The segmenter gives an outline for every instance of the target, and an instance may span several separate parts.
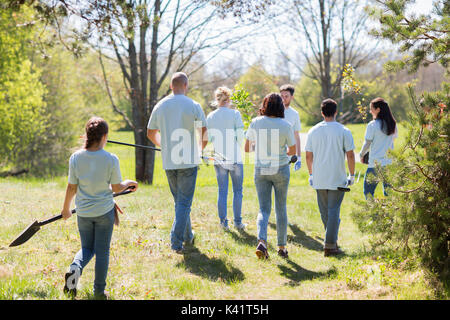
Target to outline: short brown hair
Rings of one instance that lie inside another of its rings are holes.
[[[85,129],[86,138],[84,148],[86,149],[91,147],[95,144],[100,142],[104,135],[108,133],[108,126],[107,122],[103,119],[99,117],[91,117],[86,124]]]
[[[293,96],[295,91],[295,87],[293,85],[289,84],[284,84],[286,85],[282,85],[279,90],[281,91],[279,92],[286,91],[290,92],[291,96]]]
[[[264,99],[262,105],[260,109],[260,114],[262,115],[269,116],[273,116],[281,118],[284,118],[284,112],[285,108],[280,94],[278,93],[269,93]]]
[[[323,100],[321,104],[321,110],[325,117],[333,117],[337,110],[337,103],[332,99],[328,98],[328,99]]]
[[[173,87],[180,87],[188,83],[188,79],[187,75],[183,72],[177,72],[173,74],[171,79],[171,83]]]

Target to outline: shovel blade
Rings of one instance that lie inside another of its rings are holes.
[[[26,228],[8,247],[12,247],[20,245],[29,240],[34,234],[40,230],[40,225],[38,221],[35,221]]]

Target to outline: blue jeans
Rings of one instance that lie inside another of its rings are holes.
[[[81,240],[81,248],[76,255],[71,265],[79,267],[81,271],[89,262],[95,254],[95,269],[94,292],[95,295],[100,295],[104,293],[109,264],[109,256],[110,246],[114,223],[114,208],[110,212],[98,217],[83,217],[77,216],[78,228]]]
[[[229,175],[232,181],[233,195],[233,204],[234,224],[235,226],[240,225],[242,221],[241,216],[242,203],[243,193],[243,164],[233,164],[231,170],[220,165],[214,165],[215,169],[218,186],[218,199],[217,203],[218,207],[218,213],[221,225],[228,226],[227,211],[227,202],[229,179]]]
[[[325,229],[325,238],[324,249],[335,249],[336,247],[338,237],[338,233],[340,222],[340,208],[345,194],[343,191],[335,190],[317,189],[317,199],[322,221]]]
[[[278,173],[270,175],[261,174],[261,168],[256,167],[255,170],[254,180],[257,192],[260,208],[257,219],[257,226],[258,240],[263,240],[267,242],[267,228],[271,211],[272,189],[274,189],[275,197],[276,227],[277,225],[277,246],[285,246],[287,242],[287,227],[288,223],[286,205],[288,188],[290,177],[289,165],[286,165],[278,168]]]
[[[171,192],[173,196],[175,204],[175,216],[171,231],[171,248],[174,250],[178,250],[183,248],[183,242],[188,242],[192,240],[193,236],[191,225],[190,212],[194,194],[197,174],[198,167],[191,168],[183,169],[166,170],[166,174]]]
[[[372,197],[374,197],[375,190],[379,182],[379,181],[377,177],[377,173],[375,168],[367,168],[367,170],[364,177],[364,181],[363,192],[366,199],[369,193]],[[387,189],[389,188],[389,184],[383,182],[383,192],[384,196],[387,196]]]

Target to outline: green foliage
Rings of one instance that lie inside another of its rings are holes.
[[[424,94],[424,98],[420,104],[416,100],[411,88],[410,92],[412,101],[416,108],[416,112],[410,115],[405,144],[390,154],[394,161],[386,171],[379,171],[380,179],[388,182],[392,189],[386,199],[373,199],[366,202],[361,202],[359,209],[355,211],[353,215],[361,230],[373,235],[372,243],[376,246],[388,244],[402,250],[405,254],[416,253],[423,263],[433,271],[449,277],[449,268],[450,210],[449,148],[450,123],[446,106],[450,103],[448,87],[442,92]]]
[[[432,63],[438,62],[447,69],[449,61],[450,44],[448,32],[450,28],[450,7],[447,0],[438,0],[434,2],[434,15],[428,15],[421,14],[406,16],[405,12],[408,5],[415,1],[410,0],[384,0],[379,2],[379,7],[375,8],[371,8],[370,12],[380,23],[380,29],[370,32],[377,37],[385,39],[389,39],[392,43],[400,45],[400,52],[405,53],[404,59],[390,62],[385,66],[389,70],[394,70],[407,69],[411,72],[417,71],[420,65],[427,66]]]
[[[248,99],[256,106],[260,106],[263,100],[266,95],[272,92],[279,92],[278,86],[276,85],[277,79],[266,71],[263,66],[259,64],[255,64],[248,69],[239,79],[238,81],[246,90],[249,94]]]
[[[303,76],[300,80],[295,86],[294,103],[304,107],[299,111],[300,117],[302,124],[310,125],[314,125],[321,120],[321,116],[320,112],[321,92],[321,86],[317,80],[313,80],[305,76]]]
[[[240,111],[244,125],[245,130],[248,128],[252,120],[257,114],[257,110],[251,101],[249,101],[249,92],[245,90],[241,84],[237,84],[234,88],[233,93],[231,97],[231,100],[236,107],[236,109]]]
[[[372,235],[374,245],[393,245],[406,254],[413,253],[432,272],[440,275],[447,285],[450,278],[450,191],[449,176],[450,162],[449,147],[450,123],[448,113],[448,107],[450,103],[450,85],[444,82],[440,91],[423,94],[419,102],[410,84],[408,91],[413,111],[409,116],[407,133],[404,144],[390,155],[394,162],[384,170],[377,169],[381,180],[388,182],[391,186],[390,195],[385,199],[372,199],[362,203],[353,215],[361,230]],[[405,5],[410,1],[387,1],[381,3],[381,9],[389,9],[391,14],[381,20],[383,33],[382,37],[389,39],[393,42],[402,44],[404,49],[408,47],[411,39],[423,40],[428,32],[424,25],[426,21],[404,18]],[[447,54],[441,55],[442,40],[448,42],[446,33],[435,33],[436,38],[430,46],[430,51],[424,47],[421,54],[410,46],[408,52],[413,51],[414,58],[401,61],[404,66],[415,71],[420,64],[427,63],[427,57],[431,55],[443,66],[447,66]],[[441,20],[433,20],[432,25],[437,28],[448,24],[448,12],[442,11]],[[409,21],[410,29],[403,24],[397,25],[393,22]],[[403,35],[408,31],[407,37]],[[418,25],[422,26],[419,30]]]
[[[402,121],[408,119],[407,114],[411,110],[407,103],[408,99],[407,87],[409,84],[400,82],[395,78],[390,77],[386,72],[374,78],[370,75],[358,74],[351,65],[347,65],[344,70],[343,75],[343,89],[346,96],[344,100],[344,110],[351,111],[354,109],[359,113],[353,122],[368,122],[369,108],[369,102],[375,98],[381,97],[388,101],[390,107],[393,114],[397,121]]]
[[[28,169],[32,175],[54,175],[66,172],[67,160],[73,147],[81,141],[77,138],[83,133],[83,126],[89,117],[96,114],[110,120],[105,110],[110,110],[103,88],[98,86],[93,79],[98,78],[98,62],[94,59],[89,65],[89,60],[74,60],[72,55],[60,45],[47,46],[45,49],[46,55],[38,55],[36,48],[37,38],[35,34],[39,34],[39,41],[48,43],[47,39],[53,36],[38,23],[32,24],[27,23],[35,18],[34,11],[24,6],[19,11],[2,10],[0,17],[0,115],[2,119],[0,126],[0,163],[3,170]]]
[[[30,61],[27,57],[26,44],[30,37],[30,26],[16,27],[29,17],[30,13],[25,10],[21,13],[15,13],[9,10],[2,10],[0,14],[0,116],[1,120],[0,125],[0,165],[5,166],[13,166],[23,168],[29,168],[37,157],[35,148],[37,138],[46,131],[45,122],[45,105],[43,98],[45,91],[44,86],[39,82],[40,72],[34,69]]]

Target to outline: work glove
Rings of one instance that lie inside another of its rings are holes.
[[[298,157],[298,159],[294,166],[294,171],[296,171],[300,169],[301,167],[301,157]]]
[[[312,187],[313,185],[313,175],[311,174],[310,173],[308,181],[310,186]]]
[[[349,175],[347,178],[347,186],[350,186],[354,184],[355,180],[355,176],[353,175]]]

